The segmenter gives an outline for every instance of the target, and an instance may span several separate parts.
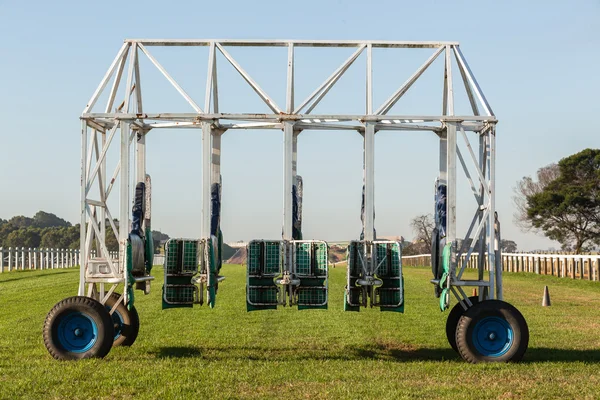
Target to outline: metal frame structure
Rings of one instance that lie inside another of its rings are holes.
[[[454,247],[448,286],[459,300],[470,302],[462,287],[470,285],[488,289],[486,297],[502,299],[502,269],[497,268],[495,218],[495,153],[496,119],[457,42],[250,40],[164,40],[132,39],[126,40],[81,114],[82,131],[81,180],[81,268],[79,296],[101,293],[100,300],[105,299],[119,283],[127,284],[126,262],[132,191],[130,180],[134,164],[136,182],[146,182],[146,135],[157,128],[196,128],[202,131],[202,213],[201,238],[210,237],[211,184],[220,182],[221,135],[231,129],[274,129],[283,131],[284,176],[283,241],[292,241],[292,189],[296,175],[297,137],[304,130],[337,130],[358,131],[364,138],[365,217],[363,223],[365,241],[374,241],[374,186],[375,136],[378,131],[422,131],[435,133],[440,139],[439,181],[447,185],[447,220],[446,243],[457,243],[456,216],[458,163],[462,168],[470,184],[476,203],[470,225],[463,248]],[[288,49],[287,65],[286,104],[279,106],[228,52],[230,47],[283,47]],[[433,54],[378,108],[373,102],[373,51],[377,48],[431,49]],[[154,46],[205,46],[209,49],[205,96],[203,103],[191,97],[149,51]],[[302,47],[348,48],[354,50],[351,56],[303,101],[297,105],[294,100],[295,49]],[[393,107],[438,57],[444,57],[444,72],[443,107],[440,115],[389,115]],[[366,89],[364,114],[316,114],[312,111],[363,53],[366,54]],[[272,113],[228,113],[219,108],[217,56],[218,52],[226,59],[267,106]],[[139,57],[146,57],[188,103],[193,112],[167,113],[145,113],[143,106],[143,87],[140,77]],[[454,83],[459,73],[472,108],[472,115],[454,115]],[[487,252],[491,265],[489,274],[484,274],[483,263],[479,265],[478,280],[464,280],[462,276],[472,252],[479,252],[481,262]],[[113,260],[106,247],[106,222],[111,224],[120,245],[119,260]],[[119,211],[113,214],[107,205],[115,180],[120,174]],[[107,152],[111,146],[119,146],[120,157],[111,178],[107,174]],[[121,104],[115,108],[116,95],[123,82],[125,95]],[[98,100],[108,90],[108,102],[100,109]],[[98,184],[99,199],[90,198],[90,189]],[[469,153],[463,156],[458,147],[459,140],[463,140]],[[479,146],[472,145],[466,132],[474,132]],[[105,266],[102,274],[91,274],[94,265]],[[93,258],[91,251],[95,241],[100,255]],[[105,296],[104,283],[113,285]],[[118,227],[111,221],[118,215],[120,223]],[[460,266],[457,262],[463,254],[467,254]],[[467,164],[476,172],[473,178]],[[453,57],[456,61],[457,71],[453,66]],[[136,280],[152,279],[142,276]]]

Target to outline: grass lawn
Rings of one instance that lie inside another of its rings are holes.
[[[330,310],[300,311],[290,308],[249,313],[245,312],[245,270],[241,266],[229,265],[222,269],[227,278],[220,288],[215,309],[197,306],[192,309],[161,310],[162,268],[156,268],[152,294],[145,296],[136,291],[136,303],[141,321],[140,335],[132,348],[113,348],[105,359],[62,363],[52,359],[43,345],[41,331],[45,315],[57,301],[76,293],[78,270],[28,271],[0,274],[0,399],[173,398],[291,398],[348,398],[355,399],[420,398],[485,399],[496,398],[600,398],[600,283],[513,273],[504,275],[505,299],[521,310],[529,324],[531,339],[524,361],[518,364],[471,365],[463,362],[447,343],[445,336],[446,313],[440,313],[433,292],[428,268],[404,268],[406,314],[383,313],[373,309],[352,313],[342,311],[345,269],[338,267],[330,271]],[[549,285],[552,307],[540,307],[544,285]]]

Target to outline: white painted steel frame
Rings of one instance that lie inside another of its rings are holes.
[[[471,254],[476,250],[481,256],[486,250],[492,266],[486,281],[480,262],[479,277],[474,286],[489,287],[489,298],[502,298],[501,268],[496,268],[494,219],[495,215],[495,125],[497,121],[490,106],[456,42],[276,40],[212,40],[127,39],[121,48],[82,113],[81,246],[81,269],[79,295],[85,295],[85,284],[91,282],[125,282],[126,244],[130,227],[131,199],[131,146],[135,139],[136,181],[144,181],[146,176],[145,137],[150,130],[165,128],[196,128],[202,131],[202,237],[210,236],[211,184],[220,181],[220,137],[227,129],[278,129],[283,131],[284,157],[284,207],[283,240],[292,240],[292,190],[296,168],[297,135],[304,129],[357,131],[364,136],[365,240],[374,241],[374,140],[378,130],[415,131],[432,131],[440,137],[440,182],[447,184],[447,241],[456,242],[456,206],[457,158],[469,181],[477,206],[466,238],[480,239],[467,248],[455,248],[452,264],[451,284],[456,285],[455,295],[467,297],[461,287],[470,283],[460,279]],[[374,108],[372,93],[373,48],[432,48],[435,52],[382,104]],[[225,48],[240,47],[288,47],[285,108],[277,105]],[[149,50],[150,46],[207,46],[209,50],[204,102],[194,100],[154,57]],[[299,47],[345,47],[356,49],[328,78],[296,107],[294,100],[295,50]],[[388,115],[389,111],[443,52],[444,56],[444,78],[443,107],[440,115]],[[367,53],[365,114],[313,114],[312,111],[363,53]],[[219,109],[217,52],[221,53],[273,113],[226,113]],[[195,112],[159,113],[143,113],[139,57],[142,52],[192,108]],[[472,115],[454,115],[453,55],[472,109]],[[111,272],[105,279],[87,276],[92,258],[92,243],[95,239],[99,248],[99,259],[105,258]],[[120,158],[110,181],[106,173],[106,154],[118,130],[120,135]],[[108,259],[105,242],[107,219],[119,239],[120,249],[118,262]],[[115,226],[107,203],[116,179],[120,175],[119,227]],[[472,176],[457,143],[459,132],[466,144],[476,174]],[[125,95],[120,107],[112,108],[127,65]],[[112,78],[107,104],[99,113],[93,109]],[[464,132],[475,132],[479,139],[478,160]],[[99,185],[100,199],[91,199],[88,194],[96,179]],[[456,262],[464,253],[466,261],[459,266]],[[135,104],[135,112],[130,111],[130,104]],[[101,135],[101,151],[98,143],[98,135]]]

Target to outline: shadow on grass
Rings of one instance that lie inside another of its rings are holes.
[[[421,348],[405,344],[391,343],[375,343],[362,346],[349,346],[334,348],[328,347],[307,349],[303,348],[259,346],[223,346],[201,347],[189,346],[167,347],[161,347],[153,354],[158,358],[195,358],[207,360],[244,360],[267,361],[320,360],[382,360],[398,362],[437,361],[462,361],[457,353],[450,348]],[[552,362],[575,362],[600,363],[600,349],[580,350],[545,348],[529,348],[522,362],[527,363]]]
[[[202,358],[202,353],[201,348],[197,347],[190,347],[180,346],[178,347],[161,347],[156,354],[157,358]]]
[[[567,349],[547,348],[543,348],[529,348],[525,354],[523,362],[577,362],[596,363],[600,363],[600,349],[591,349],[583,350]]]
[[[34,276],[26,276],[30,273],[38,272],[41,270],[26,270],[10,272],[11,274],[16,273],[20,275],[13,278],[3,279],[0,282],[3,283],[14,281],[24,280],[25,279],[29,280],[38,279],[42,279],[55,277],[57,275],[66,274],[74,270],[71,267],[70,271],[65,271],[55,272],[51,274],[42,274]],[[52,271],[51,269],[46,271]]]
[[[266,346],[239,346],[197,347],[193,346],[173,347],[161,347],[153,354],[158,358],[196,358],[208,360],[253,360],[257,361],[328,360],[383,360],[403,362],[431,360],[436,361],[454,359],[458,360],[458,355],[451,349],[429,348],[388,348],[379,344],[369,346],[359,347],[350,346],[334,348],[329,347],[317,348],[274,347]]]

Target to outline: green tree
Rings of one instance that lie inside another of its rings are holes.
[[[544,232],[546,236],[561,243],[564,249],[569,249],[579,253],[588,249],[593,244],[600,245],[600,149],[587,149],[563,159],[558,164],[560,173],[558,177],[547,184],[542,190],[527,197],[527,215],[533,227],[540,229]]]
[[[77,226],[72,226],[68,227],[59,227],[47,228],[42,230],[41,247],[46,248],[78,248],[79,238],[79,231]],[[73,245],[77,243],[77,247]]]
[[[517,252],[517,245],[514,241],[506,239],[502,239],[500,244],[501,248],[502,251],[508,253],[513,253]]]
[[[18,228],[23,228],[32,227],[33,225],[33,219],[28,217],[22,216],[23,215],[19,216],[15,216],[11,218],[8,222]]]
[[[70,227],[71,223],[63,219],[58,217],[54,214],[50,213],[47,213],[43,211],[38,211],[33,217],[33,225],[38,228],[57,227]]]
[[[24,229],[20,229],[14,230],[8,234],[4,244],[9,247],[16,247],[35,248],[39,247],[41,241],[40,234],[39,230],[32,228],[28,228]]]

